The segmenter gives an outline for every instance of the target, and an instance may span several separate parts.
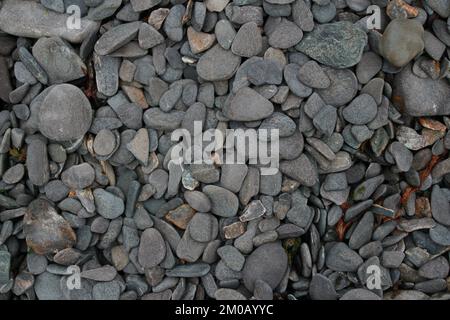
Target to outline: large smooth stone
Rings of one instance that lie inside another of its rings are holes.
[[[32,38],[36,38],[57,36],[73,43],[80,43],[92,33],[99,29],[99,23],[90,20],[86,18],[81,19],[81,29],[68,29],[67,26],[68,15],[55,12],[47,9],[39,3],[32,1],[5,0],[0,11],[0,29],[5,32],[16,36]]]

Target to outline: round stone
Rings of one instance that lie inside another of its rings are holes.
[[[241,58],[232,53],[231,51],[223,49],[220,45],[216,45],[202,55],[197,64],[197,72],[200,77],[208,81],[215,81],[226,80],[232,77],[236,71],[240,64]]]
[[[87,163],[81,163],[83,164],[73,166],[63,172],[61,176],[61,179],[66,186],[73,189],[83,189],[91,185],[95,178],[95,172],[91,165]]]
[[[348,106],[344,108],[342,114],[345,120],[353,124],[359,125],[366,124],[373,120],[376,116],[377,112],[377,105],[374,99],[370,95],[366,94],[362,94],[355,98]]]
[[[424,30],[420,22],[412,19],[393,19],[386,28],[380,43],[380,49],[381,53],[393,66],[402,67],[406,65],[420,53],[421,53],[424,48],[424,42],[423,40]]]
[[[236,215],[238,210],[239,205],[239,201],[236,195],[230,191],[224,188],[217,186],[212,185],[208,185],[203,188],[203,192],[207,195],[211,202],[211,212],[218,216],[225,217],[231,217]]]
[[[105,218],[110,219],[114,219],[120,216],[124,211],[124,203],[122,199],[115,195],[102,189],[95,189],[93,193],[95,201],[96,209],[99,214]]]
[[[190,236],[195,240],[201,242],[208,242],[216,238],[218,231],[218,222],[216,218],[211,214],[197,212],[191,220],[189,224],[189,228]]]
[[[80,138],[87,132],[91,124],[92,118],[92,110],[90,102],[81,90],[73,85],[69,84],[63,84],[52,87],[44,99],[39,109],[39,129],[42,134],[48,138],[55,141],[66,141]]]
[[[164,240],[162,236],[159,231],[153,228],[150,228],[145,230],[142,234],[140,239],[140,243],[138,253],[138,260],[142,267],[147,268],[151,268],[156,266],[163,261],[166,255],[166,245]]]
[[[25,169],[24,165],[20,163],[10,168],[4,173],[3,177],[2,177],[4,182],[8,184],[14,184],[20,181],[24,175],[25,171]]]
[[[116,147],[116,138],[114,134],[114,133],[107,129],[103,129],[98,132],[98,133],[95,138],[93,147],[96,154],[100,156],[106,156],[112,153]]]
[[[286,272],[288,260],[287,254],[279,242],[272,242],[260,246],[249,255],[246,260],[242,273],[242,275],[245,287],[251,292],[253,292],[256,280],[264,280],[273,290],[278,286]]]

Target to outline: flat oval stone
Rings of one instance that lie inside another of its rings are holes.
[[[123,213],[125,208],[123,200],[117,196],[109,192],[102,189],[95,189],[93,193],[95,201],[96,209],[99,214],[105,218],[110,219],[114,219],[118,217]]]
[[[430,279],[434,279],[445,278],[448,276],[449,272],[449,264],[448,259],[443,256],[439,256],[439,257],[429,261],[423,265],[419,268],[419,275],[425,278]]]
[[[355,272],[358,268],[363,262],[362,258],[354,251],[348,247],[345,243],[340,242],[331,247],[326,257],[326,263],[327,267],[335,271],[348,272]]]
[[[227,80],[231,78],[237,70],[241,62],[241,58],[230,51],[224,49],[219,45],[217,44],[209,50],[205,52],[199,60],[197,64],[197,72],[200,77],[208,81],[214,81]]]
[[[216,290],[214,296],[216,300],[247,300],[245,296],[243,294],[236,290],[227,288],[221,288],[217,290]]]
[[[450,244],[450,228],[437,224],[435,227],[431,228],[429,234],[431,239],[435,242],[443,246],[449,246]]]
[[[296,129],[296,125],[294,121],[288,116],[283,113],[279,112],[274,112],[272,115],[262,121],[261,126],[260,124],[259,129],[263,129],[270,130],[274,129],[279,131],[279,137],[285,137],[292,136]]]
[[[356,65],[361,59],[363,51],[368,39],[366,33],[348,21],[340,21],[335,23],[321,24],[317,25],[312,32],[308,33],[296,47],[297,50],[309,56],[313,59],[323,64],[336,68],[347,68]]]
[[[156,266],[163,261],[166,255],[166,247],[165,242],[159,231],[153,228],[149,228],[144,231],[141,236],[138,254],[138,260],[142,267],[147,268],[155,267]]]
[[[97,134],[94,141],[93,147],[96,154],[100,156],[106,156],[111,154],[115,149],[117,144],[116,137],[112,131],[107,129],[101,129]]]
[[[225,217],[232,217],[236,215],[238,210],[239,201],[236,195],[230,191],[224,188],[217,186],[212,185],[208,185],[203,188],[203,193],[207,195],[211,202],[211,212],[218,216]]]
[[[443,225],[450,226],[450,205],[448,199],[446,195],[438,185],[435,185],[432,190],[431,197],[431,210],[433,218],[438,222]]]
[[[185,199],[192,208],[198,211],[203,212],[209,212],[211,209],[211,202],[207,196],[201,192],[197,191],[186,191],[184,194]]]
[[[254,90],[247,87],[243,87],[245,88],[240,89],[236,94],[229,98],[223,108],[223,112],[225,116],[231,120],[242,121],[253,121],[260,120],[266,118],[272,114],[274,109],[273,104]]]
[[[341,300],[381,300],[380,296],[366,289],[359,288],[357,289],[352,289],[346,292],[340,299]]]
[[[358,249],[370,241],[372,237],[372,233],[374,224],[374,215],[370,212],[366,212],[356,226],[349,240],[349,247],[352,249]]]
[[[34,285],[34,290],[38,299],[41,300],[64,300],[64,296],[61,287],[61,277],[48,272],[45,272],[36,277]]]
[[[244,284],[249,291],[253,292],[256,280],[262,280],[269,284],[272,289],[274,289],[278,286],[286,272],[288,260],[287,255],[285,251],[279,242],[272,242],[260,246],[249,255],[246,260],[242,273]]]
[[[33,38],[37,38],[57,36],[74,43],[80,43],[92,33],[99,29],[99,23],[93,21],[86,18],[81,18],[81,28],[75,28],[71,29],[67,28],[67,23],[68,15],[59,13],[47,9],[38,2],[30,1],[25,1],[7,0],[3,2],[0,12],[0,29],[7,33],[22,37]]]
[[[83,163],[83,164],[72,166],[68,169],[63,172],[61,176],[61,179],[64,184],[70,188],[75,189],[83,189],[91,185],[95,178],[95,172],[91,165],[87,163]]]
[[[39,129],[43,135],[52,140],[59,141],[63,141],[74,140],[83,136],[88,130],[91,124],[92,118],[92,109],[89,101],[82,91],[73,85],[69,84],[63,84],[52,87],[44,99],[39,109]]]
[[[103,34],[100,38],[96,43],[94,48],[96,53],[100,55],[107,55],[113,52],[129,42],[136,36],[138,32],[142,22],[131,22],[129,23],[121,24],[117,26],[112,28]]]
[[[14,184],[20,181],[23,177],[25,172],[25,168],[24,165],[20,163],[8,169],[3,175],[3,181],[8,184]]]
[[[361,94],[352,101],[348,106],[344,108],[342,114],[345,120],[353,124],[359,125],[366,124],[373,120],[376,117],[378,108],[376,103],[374,99],[370,95],[366,94]]]
[[[171,277],[191,278],[194,277],[202,277],[206,275],[210,270],[210,265],[205,263],[192,263],[194,264],[189,264],[179,265],[177,266],[172,269],[166,271],[166,276]]]
[[[189,223],[189,231],[190,235],[195,241],[204,242],[208,242],[215,239],[217,235],[218,231],[218,222],[216,218],[212,215],[208,213],[203,213],[197,212],[193,217]]]

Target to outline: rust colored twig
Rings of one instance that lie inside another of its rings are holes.
[[[342,217],[338,222],[336,225],[336,230],[338,237],[340,241],[343,241],[345,234],[349,227],[351,226],[352,222],[353,221],[350,221],[347,223],[344,222],[344,218]]]
[[[431,172],[435,166],[444,155],[433,155],[429,163],[426,168],[421,171],[419,175],[420,179],[420,186],[421,186],[424,181],[426,178]],[[404,207],[405,206],[411,194],[416,191],[421,187],[410,187],[412,186],[406,188],[401,198],[401,203]]]

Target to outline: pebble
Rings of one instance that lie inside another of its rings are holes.
[[[309,288],[309,295],[312,300],[337,300],[337,296],[338,297],[333,284],[329,279],[321,274],[315,274],[312,278]]]
[[[208,213],[203,213],[197,212],[189,222],[189,233],[193,240],[200,242],[208,242],[213,240],[216,238],[218,231],[218,223],[216,218],[212,215]]]
[[[293,160],[283,161],[280,164],[280,168],[281,172],[292,178],[297,181],[303,185],[310,187],[317,183],[318,179],[318,173],[313,163],[304,153],[297,158]]]
[[[18,164],[8,169],[3,175],[3,181],[8,184],[14,184],[18,182],[23,178],[25,171],[23,164]]]
[[[324,68],[324,70],[329,79],[331,83],[329,87],[325,89],[320,89],[316,90],[316,91],[326,104],[334,106],[339,107],[348,103],[356,96],[357,92],[358,82],[356,77],[354,73],[348,69],[343,70],[331,68]]]
[[[24,218],[24,233],[26,237],[27,244],[37,253],[40,254],[53,253],[59,250],[73,246],[76,240],[76,236],[73,230],[67,221],[58,214],[48,201],[39,199],[33,201],[29,206]],[[48,232],[44,232],[41,230],[48,230],[52,230]]]
[[[292,3],[292,16],[295,23],[304,31],[309,32],[313,30],[315,25],[314,24],[313,15],[310,9],[310,6],[308,2],[308,4],[303,0],[297,0]]]
[[[389,149],[388,149],[390,153],[393,157],[397,165],[398,169],[402,172],[407,172],[411,167],[413,159],[413,155],[402,143],[398,142],[393,142],[389,147]]]
[[[108,282],[104,282],[98,283],[94,285],[92,291],[93,299],[96,300],[119,300],[120,296],[121,290],[119,283],[116,281],[112,281]]]
[[[329,87],[331,83],[329,78],[318,64],[314,61],[309,61],[303,64],[299,70],[298,76],[299,80],[303,82],[306,85],[313,88],[324,89]]]
[[[216,45],[204,53],[197,63],[197,72],[200,77],[208,81],[215,81],[226,80],[232,77],[236,71],[240,64],[241,58],[232,53],[231,51],[223,49],[220,45]]]
[[[268,100],[262,96],[252,89],[244,87],[229,99],[225,105],[223,111],[225,116],[231,120],[242,121],[254,121],[266,118],[272,114],[274,109],[273,104]],[[244,109],[243,106],[247,106]]]
[[[40,38],[35,44],[32,49],[33,55],[39,64],[44,70],[48,76],[49,82],[50,84],[54,84],[68,82],[84,77],[86,68],[85,64],[75,51],[65,44],[64,41],[56,37],[50,38]]]
[[[374,225],[374,215],[370,212],[366,212],[354,229],[351,236],[349,240],[349,247],[355,250],[360,248],[371,240],[372,236],[372,232]]]
[[[61,174],[61,179],[64,184],[68,187],[72,189],[83,189],[89,186],[94,182],[95,176],[95,172],[91,165],[84,163],[79,165],[73,166],[66,170]]]
[[[81,28],[77,29],[66,29],[67,15],[48,10],[39,3],[31,1],[18,2],[13,0],[5,0],[0,13],[0,29],[7,33],[22,37],[34,38],[49,37],[57,36],[74,43],[80,43],[91,33],[98,29],[99,24],[86,18],[81,18]]]
[[[94,54],[94,67],[96,74],[96,82],[98,91],[108,97],[115,95],[117,93],[119,84],[119,77],[120,59],[115,57],[109,56],[103,56]]]
[[[141,235],[139,248],[138,255],[138,260],[140,265],[145,268],[151,268],[156,266],[163,261],[166,255],[166,246],[163,238],[160,232],[156,229],[152,228],[148,228]]]
[[[312,32],[308,33],[300,43],[296,47],[297,50],[309,56],[313,59],[321,63],[334,68],[347,68],[355,65],[361,60],[363,49],[367,42],[367,35],[361,30],[351,24],[351,23],[344,21],[339,22],[324,24],[316,26]]]
[[[192,208],[200,212],[209,212],[211,209],[211,202],[209,198],[205,194],[198,191],[186,191],[184,194],[185,199]]]
[[[247,300],[245,296],[238,291],[233,289],[223,288],[219,288],[221,289],[216,290],[215,295],[215,299],[218,300]]]
[[[98,188],[93,191],[93,197],[94,195],[96,209],[99,214],[105,218],[110,219],[114,219],[122,215],[125,209],[123,200],[119,197],[110,192],[106,191],[102,189]]]
[[[366,289],[360,288],[358,289],[353,289],[346,292],[340,299],[341,300],[381,300],[381,298],[376,294],[371,291],[370,291]]]
[[[406,65],[424,49],[424,43],[423,39],[424,31],[422,26],[418,21],[407,19],[394,19],[389,23],[384,32],[380,44],[380,50],[382,55],[395,67],[402,67]]]
[[[448,259],[445,258],[441,256],[438,257],[426,263],[419,268],[418,273],[421,276],[427,279],[436,279],[445,278],[448,276],[449,270],[449,264]]]
[[[450,245],[450,229],[447,227],[438,224],[434,227],[430,229],[429,234],[431,239],[438,244],[445,246],[446,246]]]
[[[163,29],[167,35],[169,39],[176,42],[180,41],[183,37],[183,33],[182,20],[183,16],[185,13],[185,9],[183,5],[174,5],[170,10],[168,15],[165,20],[163,25]]]
[[[242,25],[235,36],[233,42],[231,46],[231,50],[235,55],[243,57],[251,57],[259,54],[262,49],[262,42],[263,42],[260,30],[255,22],[249,22]]]
[[[412,73],[410,66],[405,66],[395,77],[393,89],[393,94],[403,97],[404,100],[405,112],[410,115],[415,116],[433,116],[446,114],[450,112],[450,104],[447,103],[448,97],[446,93],[450,88],[449,84],[443,80],[433,80],[429,78],[423,79],[418,77]],[[414,95],[414,92],[426,92],[426,96],[430,98],[425,99],[420,95]]]
[[[366,94],[361,94],[354,99],[348,106],[343,109],[342,114],[345,120],[353,124],[360,125],[366,124],[373,120],[377,113],[377,106],[375,101],[370,95]]]
[[[362,258],[353,250],[348,247],[345,243],[339,242],[330,248],[330,249],[326,256],[326,263],[327,267],[335,271],[346,272],[352,272],[356,271],[363,262]]]
[[[376,53],[372,52],[367,52],[363,54],[361,59],[356,68],[356,74],[359,82],[363,84],[367,83],[381,70],[382,66],[382,60]]]
[[[273,291],[269,284],[262,280],[257,280],[256,279],[255,284],[254,293],[253,291],[254,297],[258,300],[272,300],[273,298]]]
[[[241,271],[244,266],[245,261],[245,257],[234,247],[229,245],[221,247],[220,248],[216,250],[218,255],[229,268],[235,271]]]
[[[208,264],[204,263],[192,263],[194,264],[190,264],[180,265],[170,270],[166,270],[166,275],[170,277],[192,278],[193,277],[202,277],[206,275],[210,271],[210,267]]]
[[[187,35],[189,43],[190,48],[193,54],[197,54],[205,51],[211,48],[214,43],[216,39],[216,37],[214,34],[210,34],[196,31],[193,27],[189,27],[187,31]]]
[[[284,250],[278,242],[273,242],[271,243],[263,244],[256,249],[247,257],[242,273],[244,284],[248,290],[253,291],[256,280],[264,280],[273,290],[280,283],[285,273],[287,266],[287,256]]]
[[[60,276],[52,274],[48,272],[45,272],[36,277],[34,286],[34,290],[38,299],[41,300],[63,300],[63,293],[60,286],[61,278]]]
[[[131,0],[130,2],[132,7],[134,11],[139,12],[147,10],[152,8],[157,5],[162,1],[158,0]]]
[[[217,22],[214,32],[218,43],[223,49],[228,50],[230,49],[234,39],[236,35],[236,31],[232,25],[229,21],[224,19]]]
[[[152,26],[148,24],[144,23],[142,23],[139,28],[139,32],[138,37],[139,46],[144,49],[149,49],[154,47],[164,42],[164,37]]]
[[[74,140],[83,136],[89,129],[92,119],[92,109],[90,103],[81,90],[74,86],[69,84],[61,84],[53,87],[45,97],[39,110],[39,129],[42,134],[51,140],[60,141]]]
[[[431,197],[431,210],[433,218],[439,223],[446,226],[450,226],[450,205],[448,199],[445,195],[443,191],[440,187],[436,185],[432,188]]]
[[[97,54],[102,55],[107,55],[111,53],[120,48],[132,40],[137,34],[141,25],[141,22],[131,22],[129,23],[125,23],[112,28],[102,35],[96,43],[94,49]]]
[[[127,143],[126,147],[135,157],[142,165],[146,166],[148,165],[150,144],[148,130],[144,128],[142,128],[137,131],[135,136],[131,141]]]

